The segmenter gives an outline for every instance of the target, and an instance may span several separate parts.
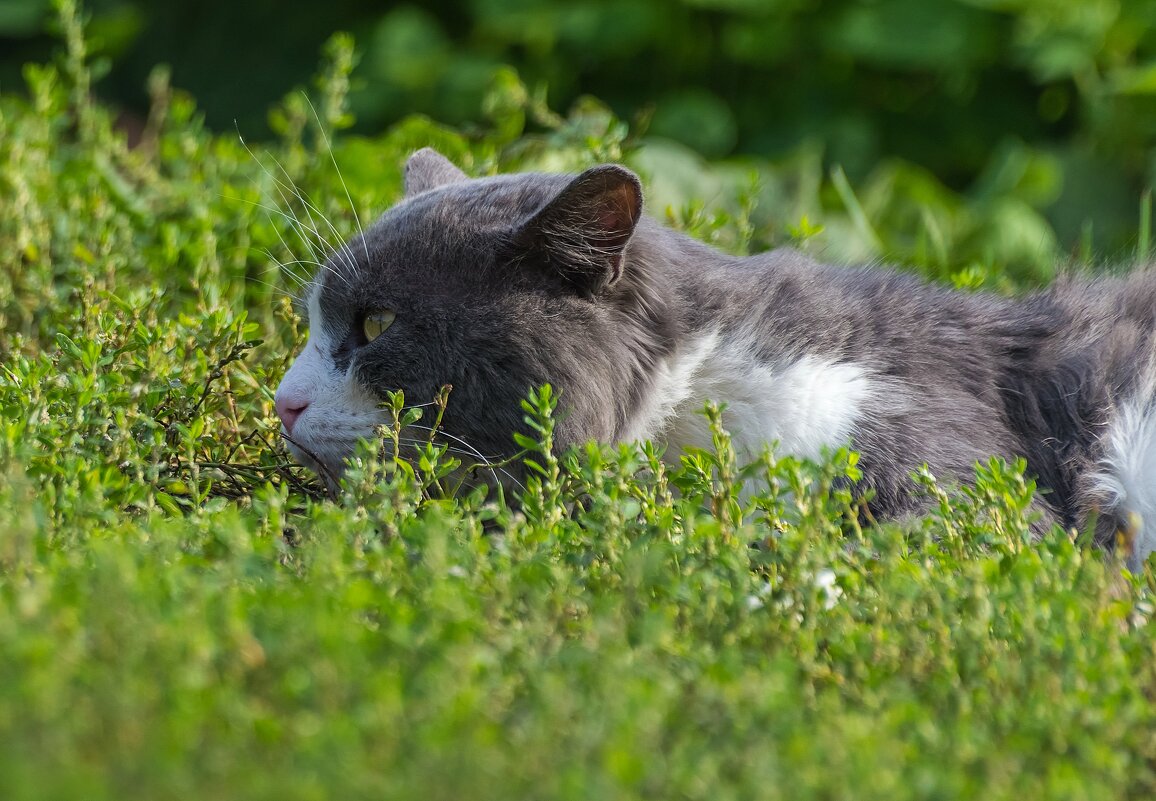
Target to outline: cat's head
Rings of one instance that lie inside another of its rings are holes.
[[[403,390],[407,404],[430,403],[444,384],[452,386],[439,439],[466,463],[513,453],[512,433],[525,429],[520,404],[530,388],[549,382],[561,392],[558,438],[562,445],[591,438],[615,439],[627,423],[648,374],[664,347],[662,294],[648,281],[646,262],[636,241],[643,202],[638,178],[622,167],[604,164],[576,176],[531,173],[471,179],[434,150],[416,152],[405,166],[405,198],[331,257],[316,275],[305,298],[310,337],[276,391],[275,405],[293,456],[333,483],[359,439],[371,439],[388,417],[379,406],[388,391]]]

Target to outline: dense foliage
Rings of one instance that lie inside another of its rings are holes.
[[[966,212],[908,198],[900,207],[835,180],[838,203],[821,201],[816,164],[763,164],[756,170],[708,167],[670,146],[633,138],[625,125],[593,100],[560,118],[505,72],[486,98],[487,128],[468,137],[415,117],[372,139],[342,134],[352,51],[345,37],[330,40],[319,79],[275,109],[276,142],[256,147],[206,130],[192,101],[154,73],[148,122],[135,149],[92,95],[84,40],[71,3],[60,2],[64,51],[53,64],[26,68],[27,92],[0,96],[0,743],[0,793],[5,798],[860,798],[1149,798],[1156,790],[1156,676],[1151,573],[1134,576],[1066,531],[1032,544],[1022,466],[980,465],[974,489],[953,490],[922,477],[934,511],[925,519],[865,528],[839,478],[856,474],[855,454],[839,451],[821,466],[768,456],[739,466],[713,409],[715,447],[665,469],[650,446],[555,454],[550,447],[554,396],[542,389],[525,404],[539,438],[523,442],[536,466],[515,507],[483,489],[448,498],[444,479],[455,455],[432,446],[414,466],[365,449],[340,499],[328,500],[279,450],[270,394],[305,334],[286,295],[310,259],[398,196],[400,162],[412,148],[433,143],[474,174],[526,166],[575,167],[618,156],[658,179],[649,208],[698,236],[737,251],[777,241],[858,252],[911,238],[908,261],[931,276],[1012,286],[1044,277],[998,236],[972,231],[982,263],[961,255],[936,221],[960,223]]]
[[[713,159],[732,154],[774,159],[809,158],[844,170],[853,183],[935,205],[973,205],[991,228],[1007,217],[1041,216],[1046,222],[1023,245],[1053,259],[1053,230],[1061,252],[1072,254],[1089,245],[1108,261],[1127,259],[1135,244],[1135,197],[1153,182],[1153,136],[1156,132],[1156,6],[1148,0],[437,0],[383,5],[373,0],[310,2],[208,0],[158,3],[147,0],[90,0],[94,44],[113,63],[99,90],[129,110],[144,111],[143,79],[156,63],[172,63],[175,85],[190,89],[202,102],[214,129],[264,136],[267,107],[291,86],[306,80],[321,41],[334,29],[352,30],[365,53],[354,75],[353,105],[365,133],[374,133],[416,111],[450,123],[478,122],[480,104],[496,72],[511,64],[530,85],[548,87],[553,107],[567,108],[585,92],[601,98],[620,116],[636,116],[654,135],[678,141]],[[0,77],[0,86],[16,87],[20,64],[47,51],[51,0],[7,0],[0,8]]]

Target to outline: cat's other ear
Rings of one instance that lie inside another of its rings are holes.
[[[404,171],[404,193],[408,197],[443,185],[467,180],[468,176],[439,152],[427,146],[415,152],[407,160]]]
[[[636,175],[621,166],[607,164],[589,169],[572,180],[560,194],[534,215],[519,233],[519,241],[545,254],[551,268],[558,270],[564,277],[590,294],[597,294],[617,281],[622,275],[625,249],[633,234],[642,212],[642,187]]]

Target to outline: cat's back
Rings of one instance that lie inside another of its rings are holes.
[[[1017,361],[1014,389],[1037,396],[1054,419],[1049,425],[1064,434],[1064,416],[1078,416],[1080,424],[1108,424],[1121,405],[1130,402],[1152,404],[1156,398],[1156,270],[1144,267],[1124,276],[1101,276],[1093,278],[1065,275],[1044,291],[1023,300],[1024,319],[1049,319],[1048,331]]]
[[[1090,280],[1066,276],[1057,281],[1050,290],[1031,300],[1035,305],[1054,307],[1064,319],[1063,329],[1051,349],[1058,357],[1069,357],[1081,353],[1097,360],[1105,371],[1116,372],[1121,391],[1142,373],[1141,362],[1150,361],[1156,346],[1156,269],[1146,267],[1123,276],[1098,277]]]
[[[1156,522],[1156,272],[1146,269],[1123,278],[1063,279],[1048,290],[1017,298],[982,292],[965,292],[879,266],[851,268],[824,265],[792,251],[776,251],[728,265],[725,278],[742,298],[725,316],[730,331],[756,344],[757,357],[769,365],[808,357],[853,366],[869,377],[873,391],[867,394],[855,433],[880,503],[899,510],[908,496],[903,477],[924,461],[941,475],[966,476],[975,462],[991,455],[1026,456],[1060,522],[1075,524],[1094,510],[1125,508],[1119,498],[1129,495]],[[1105,515],[1109,529],[1118,517]]]
[[[864,362],[875,372],[908,379],[929,386],[947,381],[974,384],[1011,368],[1019,355],[1055,334],[1063,324],[1063,315],[1057,307],[1029,307],[1015,300],[990,293],[963,292],[910,273],[879,265],[847,267],[825,264],[791,249],[780,249],[732,263],[719,275],[726,284],[729,307],[721,314],[729,328],[743,332],[760,343],[763,358],[772,359],[817,352],[832,359]],[[743,302],[733,303],[737,293]]]

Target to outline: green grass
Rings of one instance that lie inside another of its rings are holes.
[[[651,798],[1148,799],[1156,790],[1156,661],[1151,573],[1136,577],[1061,531],[1040,544],[1030,542],[1023,466],[981,465],[974,490],[953,490],[922,479],[934,510],[926,519],[862,528],[840,478],[856,474],[855,455],[840,451],[820,465],[770,457],[739,466],[717,423],[715,447],[666,470],[650,447],[550,452],[552,397],[540,392],[526,406],[539,431],[534,473],[517,510],[481,490],[449,500],[437,488],[445,453],[412,467],[364,451],[340,500],[327,501],[277,446],[270,394],[305,335],[283,291],[293,283],[277,266],[310,251],[283,213],[307,213],[277,180],[300,187],[341,234],[397,199],[400,163],[412,148],[433,143],[475,174],[538,164],[571,168],[622,155],[639,168],[675,157],[660,144],[637,139],[593,101],[558,118],[507,74],[488,102],[493,127],[467,136],[415,118],[374,140],[342,136],[349,42],[332,42],[310,105],[295,93],[273,114],[281,139],[249,150],[235,137],[202,128],[192,101],[153,76],[154,113],[142,144],[131,151],[89,94],[82,38],[63,2],[67,48],[57,65],[28,67],[28,95],[0,97],[0,797],[7,799]],[[650,210],[734,251],[787,240],[818,249],[863,227],[915,268],[966,285],[1022,286],[1044,278],[995,237],[976,241],[990,261],[956,256],[954,233],[974,224],[976,210],[935,206],[912,217],[840,176],[833,186],[815,165],[758,165],[703,165],[680,155],[691,194],[658,189]],[[739,483],[757,478],[766,489],[743,501]]]

